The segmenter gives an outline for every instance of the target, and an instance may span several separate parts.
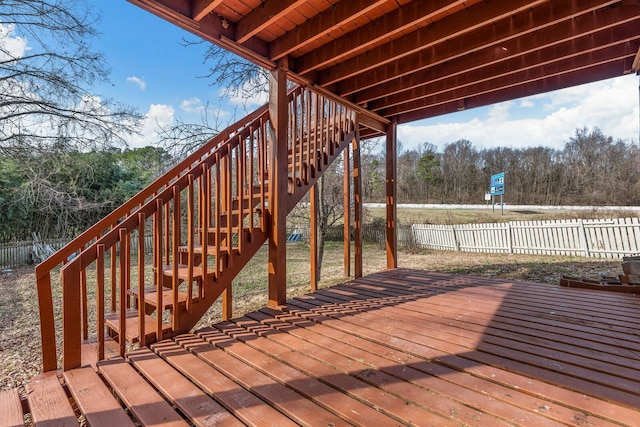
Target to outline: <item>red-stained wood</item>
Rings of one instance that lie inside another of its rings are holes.
[[[283,68],[278,68],[270,73],[270,98],[269,102],[270,118],[270,127],[269,131],[272,135],[270,184],[269,185],[269,205],[271,225],[269,242],[268,291],[269,306],[276,307],[285,304],[286,298],[286,199],[288,181],[287,177],[288,137],[288,108],[286,92],[287,78]]]
[[[296,425],[288,418],[279,412],[248,390],[238,386],[233,380],[228,378],[205,361],[172,341],[164,341],[153,345],[152,349],[176,369],[217,400],[234,415],[246,424],[256,426],[279,426]],[[188,339],[186,336],[181,338],[185,343]],[[202,345],[207,345],[204,341],[200,341]]]
[[[128,358],[136,369],[159,391],[194,424],[198,426],[242,426],[243,424],[222,406],[206,394],[167,363],[148,349],[141,349],[128,354]]]
[[[158,392],[139,374],[135,370],[130,364],[121,359],[103,361],[98,364],[100,374],[104,377],[111,388],[136,419],[143,425],[160,425],[170,427],[189,426],[184,420]]]
[[[92,368],[86,367],[64,372],[64,377],[71,394],[78,406],[87,423],[92,427],[96,427],[103,426],[107,427],[111,426],[134,427],[133,423],[98,375]]]
[[[34,426],[39,427],[70,426],[78,425],[78,421],[59,380],[55,371],[38,376],[31,379],[26,388],[31,417]]]
[[[125,406],[140,425],[156,424],[160,420],[203,425],[213,419],[258,426],[375,424],[388,425],[550,426],[585,425],[596,427],[633,426],[640,417],[640,364],[637,355],[640,350],[640,300],[638,296],[399,268],[377,273],[289,300],[286,310],[267,308],[198,332],[155,343],[152,348],[128,353],[129,362],[118,360],[98,363],[99,373],[122,402],[117,406],[91,368],[75,369],[65,373],[72,400],[68,400],[57,376],[49,374],[45,385],[34,380],[28,389],[30,411],[41,421],[58,422],[66,416],[71,424],[78,424],[70,404],[102,420],[106,414],[123,415]],[[20,405],[15,393],[0,395],[0,407]]]
[[[343,205],[344,209],[343,220],[343,255],[344,273],[345,277],[349,277],[351,273],[351,204],[350,200],[351,182],[349,146],[343,152]]]
[[[397,166],[396,155],[393,154],[397,152],[397,127],[394,123],[387,127],[386,139],[385,174],[386,204],[386,235],[385,242],[387,265],[387,269],[397,268],[398,265],[397,254]]]
[[[317,290],[319,277],[318,262],[318,188],[318,184],[314,184],[309,191],[309,198],[310,206],[309,210],[310,220],[309,224],[310,242],[309,240],[310,248],[310,290],[313,291]]]
[[[0,392],[0,414],[2,414],[2,425],[8,427],[20,427],[24,426],[24,418],[20,397],[16,390],[13,389]]]
[[[356,121],[356,128],[355,135],[352,140],[353,160],[353,181],[354,203],[354,277],[357,278],[361,277],[363,273],[363,242],[362,229],[363,211],[361,166],[360,153],[360,142],[358,121]]]

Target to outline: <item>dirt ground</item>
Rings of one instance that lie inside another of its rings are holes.
[[[561,275],[567,275],[597,278],[602,275],[617,275],[622,273],[619,260],[597,260],[574,257],[462,253],[439,251],[400,251],[398,258],[400,267],[545,283],[557,287]],[[16,387],[23,388],[30,377],[40,372],[41,367],[38,305],[33,268],[26,267],[9,271],[0,272],[0,359],[2,363],[0,371],[0,390]],[[266,251],[262,249],[234,282],[234,317],[266,305],[267,259]],[[309,248],[304,242],[287,245],[288,279],[288,296],[300,295],[309,291]],[[325,253],[321,288],[345,281],[342,260],[342,245],[338,242],[328,242]],[[367,245],[364,251],[364,275],[386,269],[386,255],[379,245]],[[203,327],[220,320],[220,305],[214,305],[195,328]]]

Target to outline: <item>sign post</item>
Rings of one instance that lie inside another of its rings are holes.
[[[504,204],[503,199],[505,183],[505,174],[506,173],[502,172],[491,176],[490,187],[490,194],[492,199],[493,211],[495,211],[495,200],[493,196],[500,195],[501,213],[503,216],[504,212]]]

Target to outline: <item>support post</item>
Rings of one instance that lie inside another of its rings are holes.
[[[387,126],[386,135],[386,243],[387,265],[388,270],[397,268],[397,178],[397,162],[396,158],[397,144],[397,126],[394,122]]]
[[[360,278],[363,274],[363,256],[362,249],[363,245],[362,232],[362,186],[361,171],[359,122],[357,118],[356,122],[355,135],[352,141],[353,157],[353,171],[354,205],[354,278]]]
[[[343,249],[344,259],[344,276],[349,278],[351,269],[351,259],[350,230],[351,226],[350,203],[350,164],[349,147],[347,146],[343,152],[343,171],[344,169],[343,194],[344,217],[343,224],[343,239],[344,245]]]
[[[270,92],[269,107],[270,118],[269,125],[269,135],[271,140],[269,189],[270,231],[269,241],[268,292],[268,303],[270,307],[276,307],[283,306],[286,301],[286,205],[287,195],[288,123],[287,82],[285,68],[280,66],[270,72],[269,87]]]
[[[310,291],[315,292],[318,288],[318,231],[317,227],[318,223],[318,193],[317,184],[314,184],[310,189],[309,195],[310,201],[310,213],[309,211],[310,219]]]

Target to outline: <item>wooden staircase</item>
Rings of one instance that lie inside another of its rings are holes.
[[[215,139],[181,164],[186,166],[178,173],[173,170],[153,184],[155,190],[142,190],[147,195],[101,231],[89,230],[97,237],[76,250],[80,253],[62,268],[63,295],[64,369],[72,368],[87,360],[86,348],[95,348],[95,359],[102,360],[111,349],[122,356],[130,345],[146,346],[155,341],[189,332],[215,301],[222,298],[225,319],[231,315],[231,286],[234,278],[269,238],[270,192],[272,177],[270,154],[272,147],[269,111],[265,107],[221,133],[224,137]],[[302,87],[298,87],[289,93],[287,214],[295,207],[323,173],[356,136],[356,120],[353,111]],[[89,314],[93,304],[87,277],[95,270],[95,311]]]

